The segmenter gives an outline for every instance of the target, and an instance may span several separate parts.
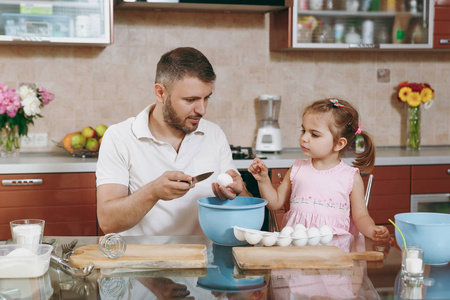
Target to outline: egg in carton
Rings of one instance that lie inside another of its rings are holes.
[[[250,245],[255,245],[260,243],[264,246],[272,246],[276,245],[281,246],[287,246],[291,245],[298,246],[303,246],[307,245],[314,246],[320,244],[327,245],[332,239],[334,234],[332,229],[329,225],[324,225],[319,228],[315,227],[306,228],[303,224],[298,224],[293,227],[289,226],[284,227],[280,232],[272,232],[262,231],[235,226],[232,226],[236,238],[240,241],[247,241]]]

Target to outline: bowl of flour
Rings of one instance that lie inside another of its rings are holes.
[[[6,245],[0,245],[0,278],[35,278],[44,275],[48,270],[50,263],[50,258],[53,247],[52,245],[46,245],[42,244],[36,245],[14,244],[10,244]]]

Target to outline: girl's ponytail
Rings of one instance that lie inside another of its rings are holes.
[[[370,173],[373,170],[375,162],[375,155],[376,150],[375,145],[370,135],[365,131],[361,131],[361,133],[360,133],[364,140],[364,151],[361,153],[356,153],[356,158],[353,164],[356,167],[362,172],[366,172]]]

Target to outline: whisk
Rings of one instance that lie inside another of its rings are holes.
[[[124,238],[120,235],[116,233],[110,233],[103,236],[101,237],[99,241],[99,249],[103,255],[109,258],[115,259],[120,257],[125,253],[126,249],[126,242]]]

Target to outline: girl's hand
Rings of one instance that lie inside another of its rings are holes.
[[[388,242],[390,239],[390,234],[388,229],[384,226],[376,226],[372,234],[372,240],[377,241]]]
[[[260,158],[255,158],[250,166],[249,166],[248,170],[254,177],[257,181],[260,181],[265,179],[269,179],[268,170],[267,166],[264,164]]]

